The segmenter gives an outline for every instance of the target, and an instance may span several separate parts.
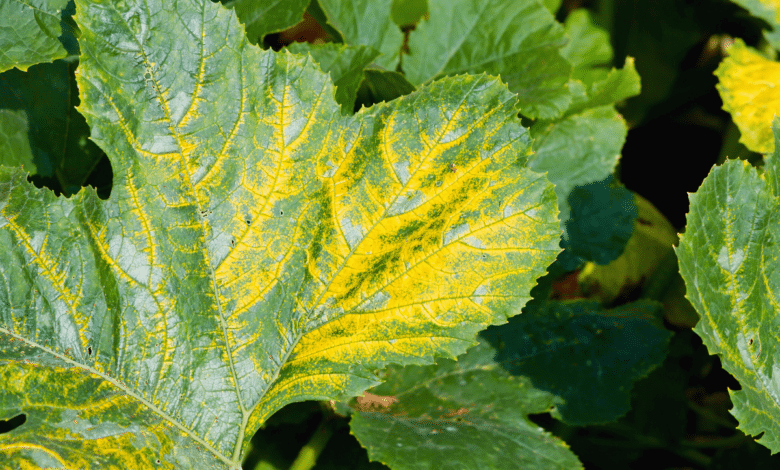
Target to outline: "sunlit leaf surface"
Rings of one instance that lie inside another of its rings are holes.
[[[778,150],[766,160],[762,176],[746,161],[728,160],[722,165],[713,169],[697,192],[690,196],[691,209],[677,253],[682,276],[685,281],[687,296],[701,317],[695,329],[711,353],[719,356],[724,368],[739,381],[742,390],[730,391],[733,407],[731,412],[739,422],[738,428],[748,435],[758,436],[757,440],[775,453],[780,451],[780,383],[778,373],[780,358],[777,337],[779,329],[780,257],[777,243],[780,238],[780,211],[778,205]],[[774,119],[775,140],[780,139],[780,120]]]
[[[717,86],[724,103],[723,108],[731,114],[732,119],[739,128],[741,135],[740,141],[750,150],[762,153],[773,152],[774,144],[771,127],[773,117],[780,108],[780,63],[767,59],[756,51],[746,46],[743,41],[737,39],[732,47],[728,48],[728,54],[716,71],[719,81]]]
[[[45,0],[39,1],[17,0],[2,0],[0,4],[0,73],[15,67],[25,72],[29,66],[43,62],[50,62],[64,57],[68,54],[58,38],[61,34],[60,19],[61,11],[68,5],[68,0]]]
[[[353,116],[342,116],[329,78],[305,56],[263,51],[249,44],[233,12],[209,1],[78,2],[76,19],[82,32],[78,81],[82,103],[79,109],[91,127],[92,139],[110,156],[115,176],[110,199],[102,201],[88,188],[68,200],[28,184],[21,169],[0,168],[0,328],[0,420],[24,413],[28,421],[0,438],[0,461],[28,468],[238,468],[252,434],[273,412],[294,401],[354,396],[380,381],[372,372],[388,364],[430,364],[434,356],[455,357],[473,344],[477,332],[520,311],[534,282],[557,254],[559,234],[554,189],[546,178],[525,168],[531,138],[518,122],[516,99],[497,78],[466,76],[437,81],[391,103],[376,105]]]

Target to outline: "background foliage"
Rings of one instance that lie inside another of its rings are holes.
[[[458,88],[461,74],[498,76],[517,97],[516,111],[533,139],[530,151],[517,147],[523,164],[555,184],[562,252],[539,279],[521,313],[481,331],[474,346],[455,360],[440,358],[433,364],[399,365],[400,360],[367,364],[379,385],[355,398],[369,383],[340,398],[289,404],[262,423],[243,458],[243,468],[598,468],[777,468],[779,389],[776,383],[776,262],[779,123],[771,121],[778,108],[778,7],[763,1],[595,0],[369,0],[257,1],[234,0],[202,5],[203,11],[234,11],[251,45],[310,57],[336,85],[330,118],[336,127],[356,116],[384,116],[385,110],[404,106],[403,96],[433,96],[440,87]],[[94,94],[82,105],[87,79],[87,39],[98,28],[74,20],[75,3],[49,1],[34,11],[18,0],[0,1],[0,159],[10,167],[23,167],[36,187],[48,187],[62,198],[94,189],[103,201],[122,193],[113,177],[125,175],[106,144],[106,128],[95,125]],[[36,413],[22,413],[15,400],[34,402],[33,394],[0,389],[0,452],[12,452],[17,438],[36,422]],[[21,352],[3,343],[0,370],[7,383],[19,374]],[[456,175],[464,166],[453,161],[447,170]],[[43,392],[59,378],[37,385]]]

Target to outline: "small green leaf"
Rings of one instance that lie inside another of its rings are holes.
[[[392,100],[411,93],[415,90],[415,87],[408,82],[403,74],[396,72],[373,69],[369,68],[364,71],[364,78],[357,93],[357,104],[367,107],[380,102]]]
[[[19,0],[3,0],[0,4],[0,73],[15,67],[22,71],[26,71],[31,65],[63,58],[68,54],[58,38],[62,33],[59,16],[68,3],[68,0],[45,0],[34,2]]]
[[[530,164],[533,170],[542,173],[546,172],[548,178],[555,184],[560,206],[562,221],[568,220],[570,210],[567,200],[570,191],[576,186],[602,180],[612,173],[619,160],[621,150],[627,134],[626,123],[611,105],[596,108],[591,108],[558,121],[539,121],[532,127],[531,132],[534,139],[535,154]]]
[[[610,63],[613,57],[613,53],[609,38],[609,34],[604,30],[596,26],[589,11],[583,8],[571,12],[566,18],[564,27],[569,40],[567,44],[561,48],[561,54],[571,63],[575,70],[589,68],[595,66],[602,66]]]
[[[563,245],[573,255],[602,265],[606,265],[620,256],[633,233],[638,214],[633,194],[624,187],[615,184],[614,176],[610,175],[603,180],[575,187],[567,197],[572,212],[570,218],[565,222],[567,230],[568,238]],[[572,266],[572,270],[578,266]]]
[[[774,49],[780,50],[780,4],[775,0],[731,0],[736,4],[741,6],[747,10],[753,15],[766,21],[770,27],[768,30],[764,30],[764,36]]]
[[[394,22],[399,26],[408,26],[416,23],[428,12],[428,4],[427,0],[393,0],[391,7],[391,15]]]

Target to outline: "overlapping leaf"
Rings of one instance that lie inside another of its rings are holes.
[[[764,31],[764,36],[775,49],[780,49],[780,4],[775,0],[732,0],[732,2],[745,8],[753,15],[764,20],[770,25],[769,29]]]
[[[730,392],[734,406],[731,411],[739,422],[739,428],[749,435],[760,436],[758,441],[774,452],[780,451],[780,387],[778,380],[778,364],[780,357],[777,340],[780,283],[778,245],[780,238],[780,215],[778,197],[778,162],[780,155],[776,147],[775,154],[767,158],[762,176],[745,161],[727,160],[725,164],[713,169],[697,192],[691,195],[691,209],[688,216],[686,233],[682,237],[677,253],[689,300],[702,317],[695,329],[711,353],[719,355],[724,368],[739,381],[742,390]],[[774,119],[775,144],[780,143],[780,120]]]
[[[61,34],[60,19],[60,12],[68,5],[68,0],[47,0],[36,2],[20,0],[5,0],[0,3],[0,73],[15,67],[25,72],[29,66],[43,62],[50,62],[65,57],[67,53],[65,49],[58,39]]]
[[[252,432],[272,413],[292,401],[352,396],[379,382],[372,372],[388,363],[429,364],[434,356],[454,357],[471,345],[477,332],[520,311],[535,280],[558,252],[555,196],[548,180],[525,167],[531,139],[516,119],[516,98],[496,79],[484,76],[450,78],[427,86],[412,95],[346,118],[339,111],[331,81],[306,57],[262,51],[250,45],[233,13],[208,1],[102,3],[77,2],[82,54],[78,78],[84,113],[95,140],[111,157],[115,178],[110,200],[100,201],[91,189],[66,200],[28,185],[21,169],[0,168],[0,375],[0,419],[26,413],[27,423],[0,438],[0,458],[20,465],[119,468],[237,468]]]
[[[245,28],[248,37],[253,44],[261,41],[266,34],[282,31],[293,26],[301,21],[309,0],[274,0],[268,1],[236,0],[232,3],[237,16]]]
[[[372,47],[382,54],[376,59],[376,63],[390,71],[394,71],[399,61],[403,39],[403,35],[399,27],[391,20],[391,8],[392,0],[319,0],[319,4],[329,24],[341,34],[345,43],[351,45],[363,45]]]
[[[37,182],[46,182],[48,187],[68,195],[75,194],[85,183],[104,155],[94,143],[88,140],[90,133],[83,116],[78,113],[75,108],[79,101],[74,72],[77,64],[59,60],[52,63],[37,64],[24,72],[13,69],[0,74],[0,109],[18,110],[24,114],[27,125],[25,137],[32,152],[30,173],[37,176]],[[14,159],[13,153],[0,154],[0,163],[7,163],[5,159]]]
[[[558,398],[547,392],[534,388],[529,378],[508,374],[494,358],[497,351],[483,340],[456,361],[440,360],[433,366],[392,367],[381,374],[386,383],[372,390],[373,394],[357,401],[358,412],[354,414],[350,423],[352,431],[367,449],[371,459],[385,463],[396,470],[452,469],[519,470],[570,470],[582,468],[577,458],[564,443],[529,420],[528,414],[548,412],[554,405]]]
[[[572,101],[566,85],[572,67],[561,55],[559,49],[567,42],[563,30],[548,10],[538,0],[523,0],[512,2],[497,0],[429,0],[430,19],[422,21],[410,35],[409,42],[410,55],[403,57],[403,69],[411,83],[417,85],[432,79],[462,73],[478,73],[483,71],[500,76],[519,97],[522,114],[532,118],[552,119],[559,117]]]

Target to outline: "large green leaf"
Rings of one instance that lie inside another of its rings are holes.
[[[444,76],[462,73],[488,73],[500,76],[519,97],[522,114],[532,118],[552,119],[559,117],[572,101],[566,84],[572,67],[561,55],[560,49],[566,42],[563,28],[538,0],[521,0],[509,2],[501,0],[429,0],[430,20],[420,22],[409,38],[409,55],[403,57],[403,69],[411,83],[416,85]]]
[[[62,32],[60,24],[60,14],[67,4],[69,0],[41,0],[33,2],[24,0],[3,0],[0,4],[0,73],[15,67],[25,72],[29,66],[43,62],[50,62],[64,57],[68,54],[58,39]]]
[[[68,200],[29,185],[22,170],[0,167],[0,283],[0,420],[26,413],[27,423],[0,437],[0,458],[15,465],[120,468],[237,468],[253,432],[274,412],[290,402],[354,396],[379,381],[372,371],[389,364],[429,364],[436,355],[453,358],[473,344],[477,332],[520,311],[532,285],[559,250],[554,191],[547,178],[526,168],[531,139],[517,119],[517,100],[497,78],[463,76],[439,81],[407,96],[348,117],[340,114],[332,83],[308,57],[262,50],[249,44],[233,12],[210,2],[143,1],[112,3],[78,1],[76,19],[82,32],[78,81],[82,102],[79,110],[92,128],[92,139],[108,153],[115,173],[111,198],[102,202],[89,187]]]
[[[455,469],[496,470],[574,470],[582,467],[577,458],[561,440],[545,431],[529,419],[527,415],[548,412],[553,407],[557,397],[534,387],[528,378],[511,374],[502,369],[502,363],[494,359],[497,351],[482,339],[479,344],[454,361],[442,359],[432,366],[391,367],[380,375],[385,383],[373,389],[354,405],[358,409],[350,423],[352,432],[367,449],[370,458],[387,464],[395,470]]]
[[[681,273],[685,281],[688,298],[702,317],[695,329],[711,353],[719,355],[724,368],[740,382],[741,390],[730,392],[734,406],[731,412],[739,421],[739,428],[749,435],[763,434],[757,441],[775,452],[780,451],[780,383],[777,376],[780,357],[777,338],[780,284],[777,243],[780,238],[780,217],[777,182],[779,153],[777,149],[768,159],[762,176],[745,161],[728,160],[721,166],[714,168],[696,193],[690,195],[691,205],[686,231],[677,250]],[[780,141],[780,120],[774,119],[775,142]]]

